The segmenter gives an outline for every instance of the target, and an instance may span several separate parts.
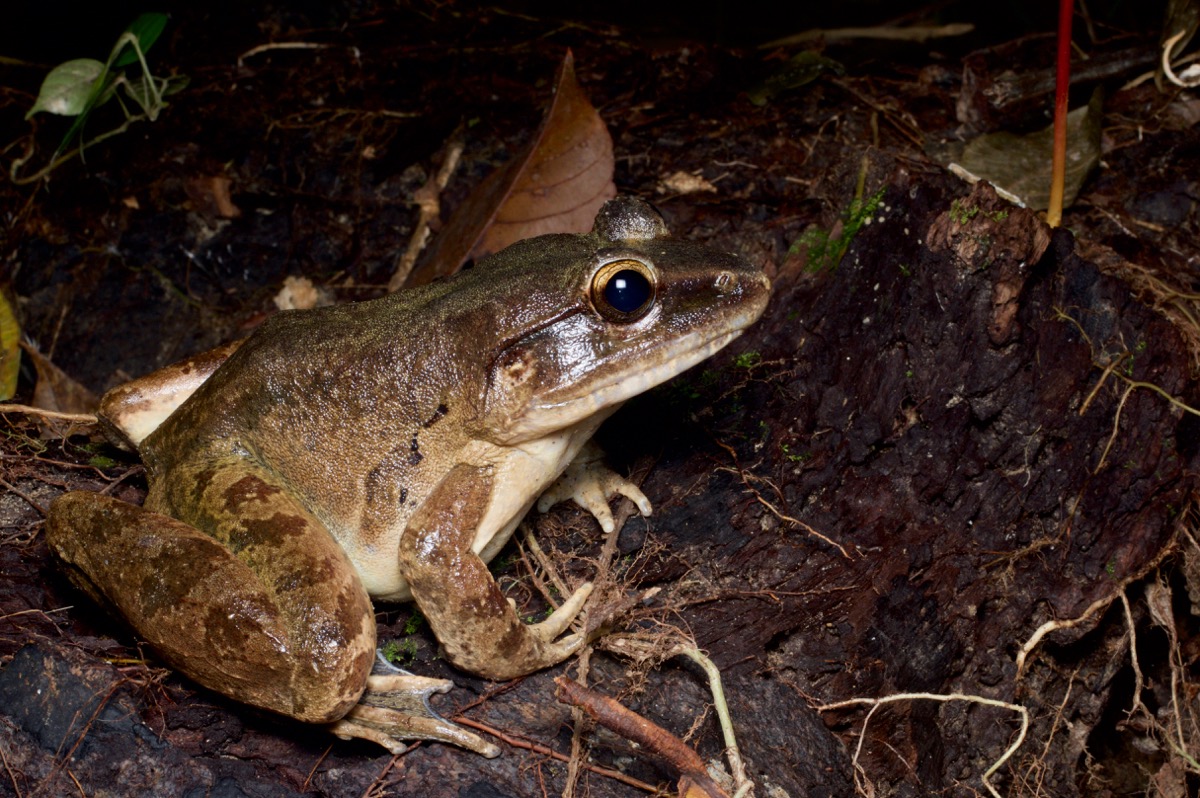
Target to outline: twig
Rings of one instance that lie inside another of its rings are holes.
[[[1051,178],[1046,222],[1051,229],[1061,225],[1065,185],[1069,89],[1071,36],[1074,5],[1073,0],[1059,0],[1059,13],[1057,31],[1056,83],[1055,92]]]
[[[318,768],[331,752],[333,748],[333,744],[331,742],[313,764],[304,781],[302,787],[302,791],[308,791],[311,782]]]
[[[458,716],[454,720],[459,724],[495,737],[511,747],[530,751],[563,762],[569,761],[567,756],[546,746],[518,737],[489,725],[471,719]],[[582,766],[588,771],[626,784],[651,794],[658,794],[658,788],[620,772],[585,762]]]
[[[784,37],[759,45],[757,49],[767,49],[818,40],[827,42],[857,39],[865,39],[922,42],[937,38],[960,36],[972,32],[976,26],[970,23],[950,23],[943,25],[918,25],[902,27],[892,26],[852,27],[824,29],[812,29]]]
[[[463,140],[456,135],[447,145],[447,153],[436,175],[414,193],[413,199],[418,205],[418,219],[408,246],[396,265],[396,269],[388,285],[388,292],[394,292],[403,287],[414,269],[417,259],[424,248],[429,236],[431,222],[440,216],[440,196],[456,168],[464,148]]]
[[[327,44],[308,42],[274,42],[255,46],[238,57],[237,61],[237,65],[240,70],[244,65],[244,61],[249,58],[262,53],[274,50],[305,49],[325,49],[331,46]]]
[[[1149,715],[1149,711],[1140,699],[1144,688],[1144,678],[1140,667],[1136,648],[1137,644],[1135,626],[1128,598],[1123,590],[1120,597],[1123,604],[1129,638],[1129,644],[1132,668],[1135,676],[1135,683],[1133,691],[1133,702],[1128,714],[1132,716],[1138,712],[1139,708]]]
[[[0,746],[0,761],[3,765],[5,770],[9,777],[13,787],[14,795],[17,798],[21,798],[21,791],[14,772],[8,762],[4,746]]]
[[[1134,390],[1133,386],[1127,386],[1121,396],[1116,409],[1111,433],[1096,467],[1093,471],[1093,475],[1098,475],[1103,467],[1109,452],[1119,432],[1120,419],[1127,400]]]
[[[713,439],[715,443],[729,454],[734,463],[734,467],[720,467],[716,470],[737,474],[741,480],[744,487],[754,495],[755,499],[767,509],[779,520],[793,524],[805,530],[811,535],[836,548],[847,559],[852,559],[846,549],[841,545],[804,522],[780,511],[769,501],[750,483],[751,475],[741,467],[735,450],[727,444],[719,440]]]
[[[1195,74],[1189,74],[1193,69],[1185,70],[1183,76],[1177,76],[1170,63],[1170,54],[1175,45],[1187,34],[1186,30],[1180,32],[1163,42],[1161,60],[1162,71],[1169,81],[1183,88],[1195,88],[1200,82]]]
[[[418,742],[410,745],[402,752],[394,755],[390,757],[388,762],[363,793],[361,798],[371,798],[373,792],[381,797],[386,794],[382,791],[383,781],[387,775],[399,760],[409,752],[418,747],[420,743]]]
[[[0,621],[8,620],[19,616],[33,614],[47,616],[52,613],[66,612],[74,608],[74,605],[67,605],[67,606],[56,608],[50,610],[32,609],[21,610],[3,615],[0,615]]]
[[[556,610],[562,602],[555,598],[554,592],[547,588],[544,580],[549,579],[560,597],[568,597],[573,593],[564,583],[528,525],[523,523],[522,527],[524,534],[518,542],[518,550],[535,585],[548,604]],[[536,563],[531,563],[526,556],[526,549]]]
[[[1171,395],[1161,387],[1153,383],[1134,380],[1117,372],[1117,376],[1123,380],[1130,386],[1136,388],[1146,388],[1158,394],[1174,406],[1185,412],[1193,415],[1200,416],[1200,409],[1194,408]]]
[[[0,486],[2,486],[15,495],[23,499],[41,515],[46,518],[47,513],[47,509],[43,507],[31,497],[18,489],[5,480],[0,477]]]
[[[584,748],[584,737],[590,726],[589,722],[581,709],[573,706],[572,713],[574,722],[572,731],[570,757],[568,763],[566,781],[562,794],[562,798],[574,798],[581,773],[581,766],[585,760]],[[590,665],[590,657],[593,650],[591,646],[586,646],[580,653],[577,659],[579,669],[574,680],[579,684],[586,687]]]
[[[1104,369],[1099,380],[1080,406],[1079,415],[1084,415],[1091,403],[1098,394],[1107,379],[1130,354],[1125,352],[1114,358]]]
[[[95,145],[111,137],[125,132],[135,122],[142,121],[149,118],[148,114],[141,114],[129,117],[118,127],[99,135],[87,143],[81,143],[78,147],[56,158],[36,173],[27,177],[18,177],[17,172],[28,159],[15,160],[10,169],[10,179],[16,185],[25,185],[39,180],[69,160],[82,153],[85,148]]]
[[[643,746],[652,753],[665,760],[680,774],[681,794],[685,794],[682,785],[692,783],[710,796],[723,796],[727,794],[707,774],[703,761],[697,753],[668,731],[628,709],[615,700],[562,677],[556,677],[555,682],[559,688],[555,696],[561,701],[581,708],[598,723],[620,735]]]
[[[1027,657],[1040,643],[1042,639],[1048,634],[1055,631],[1074,628],[1082,624],[1098,611],[1106,608],[1118,597],[1114,594],[1096,600],[1080,615],[1074,618],[1065,620],[1051,620],[1044,623],[1039,627],[1020,649],[1016,658],[1017,669],[1015,678],[1018,682],[1023,678]]]
[[[22,404],[0,404],[0,413],[20,413],[52,419],[57,419],[80,423],[91,424],[98,423],[96,414],[76,413],[67,413],[39,408]]]
[[[1129,585],[1141,579],[1158,568],[1166,557],[1174,553],[1175,545],[1167,545],[1144,567],[1121,581],[1114,593],[1096,600],[1078,617],[1066,620],[1051,620],[1041,625],[1021,648],[1016,657],[1017,668],[1015,678],[1016,682],[1023,679],[1028,655],[1038,646],[1045,635],[1058,630],[1074,628],[1082,624],[1100,610],[1105,609],[1125,591]]]

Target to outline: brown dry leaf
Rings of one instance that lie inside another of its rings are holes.
[[[22,347],[37,373],[35,388],[30,404],[40,409],[66,413],[94,413],[98,405],[98,399],[92,392],[69,376],[31,345],[22,342]],[[49,419],[38,419],[43,438],[61,437],[69,426],[64,421]]]
[[[456,272],[468,257],[481,258],[525,238],[548,233],[579,233],[588,231],[600,206],[616,194],[613,178],[614,164],[612,141],[605,124],[576,81],[572,52],[568,51],[559,70],[554,98],[539,131],[523,152],[483,181],[454,213],[406,284],[419,285]]]
[[[1184,798],[1188,795],[1186,766],[1182,760],[1177,757],[1172,756],[1167,758],[1157,772],[1151,777],[1150,781],[1153,788],[1153,794],[1162,798]]]

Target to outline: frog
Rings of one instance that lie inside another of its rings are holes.
[[[114,610],[169,666],[206,688],[291,721],[322,726],[341,738],[366,738],[397,754],[412,740],[438,740],[494,757],[500,748],[434,712],[429,699],[453,683],[378,665],[374,603],[416,602],[451,666],[484,679],[509,680],[561,663],[587,642],[586,628],[576,629],[593,586],[584,582],[543,621],[526,623],[486,567],[533,505],[573,498],[612,530],[608,498],[623,493],[646,515],[652,507],[640,489],[598,464],[592,434],[622,404],[713,355],[759,319],[767,303],[771,284],[761,269],[739,255],[670,235],[661,214],[640,199],[620,196],[602,205],[588,234],[547,234],[516,243],[451,278],[368,301],[277,313],[243,339],[140,378],[105,393],[97,414],[102,424],[143,458],[149,488],[142,506],[89,491],[64,492],[49,508],[45,539],[73,582],[96,601]]]

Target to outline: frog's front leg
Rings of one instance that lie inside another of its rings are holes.
[[[202,469],[190,479],[170,480],[174,487],[152,492],[146,504],[194,521],[196,526],[161,513],[93,493],[69,492],[52,504],[46,528],[47,543],[67,564],[74,582],[121,614],[168,664],[206,687],[240,701],[309,723],[333,724],[335,734],[371,738],[394,752],[403,748],[398,739],[441,739],[494,756],[495,747],[427,711],[430,680],[372,676],[376,628],[371,603],[350,561],[323,525],[264,472],[241,460]],[[423,708],[415,719],[391,707],[406,697]],[[444,693],[449,681],[432,686]]]
[[[539,512],[545,513],[555,504],[569,499],[592,515],[607,534],[615,530],[615,522],[608,504],[609,497],[623,495],[635,504],[642,516],[651,515],[652,509],[650,501],[636,484],[611,470],[605,463],[604,453],[596,443],[589,439],[580,449],[566,469],[550,487],[541,494],[537,506]]]
[[[472,550],[472,542],[491,498],[493,479],[490,469],[458,464],[434,490],[409,521],[399,547],[400,568],[420,609],[431,625],[448,659],[460,668],[490,679],[511,679],[559,663],[583,645],[583,636],[577,633],[556,641],[578,614],[591,591],[590,583],[581,587],[546,620],[538,624],[525,624],[501,591],[482,559]]]

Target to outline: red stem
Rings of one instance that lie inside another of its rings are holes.
[[[1054,132],[1052,162],[1052,180],[1046,222],[1052,227],[1057,227],[1061,221],[1064,191],[1070,68],[1071,30],[1073,15],[1073,0],[1060,0],[1057,39],[1056,85],[1054,117]]]

